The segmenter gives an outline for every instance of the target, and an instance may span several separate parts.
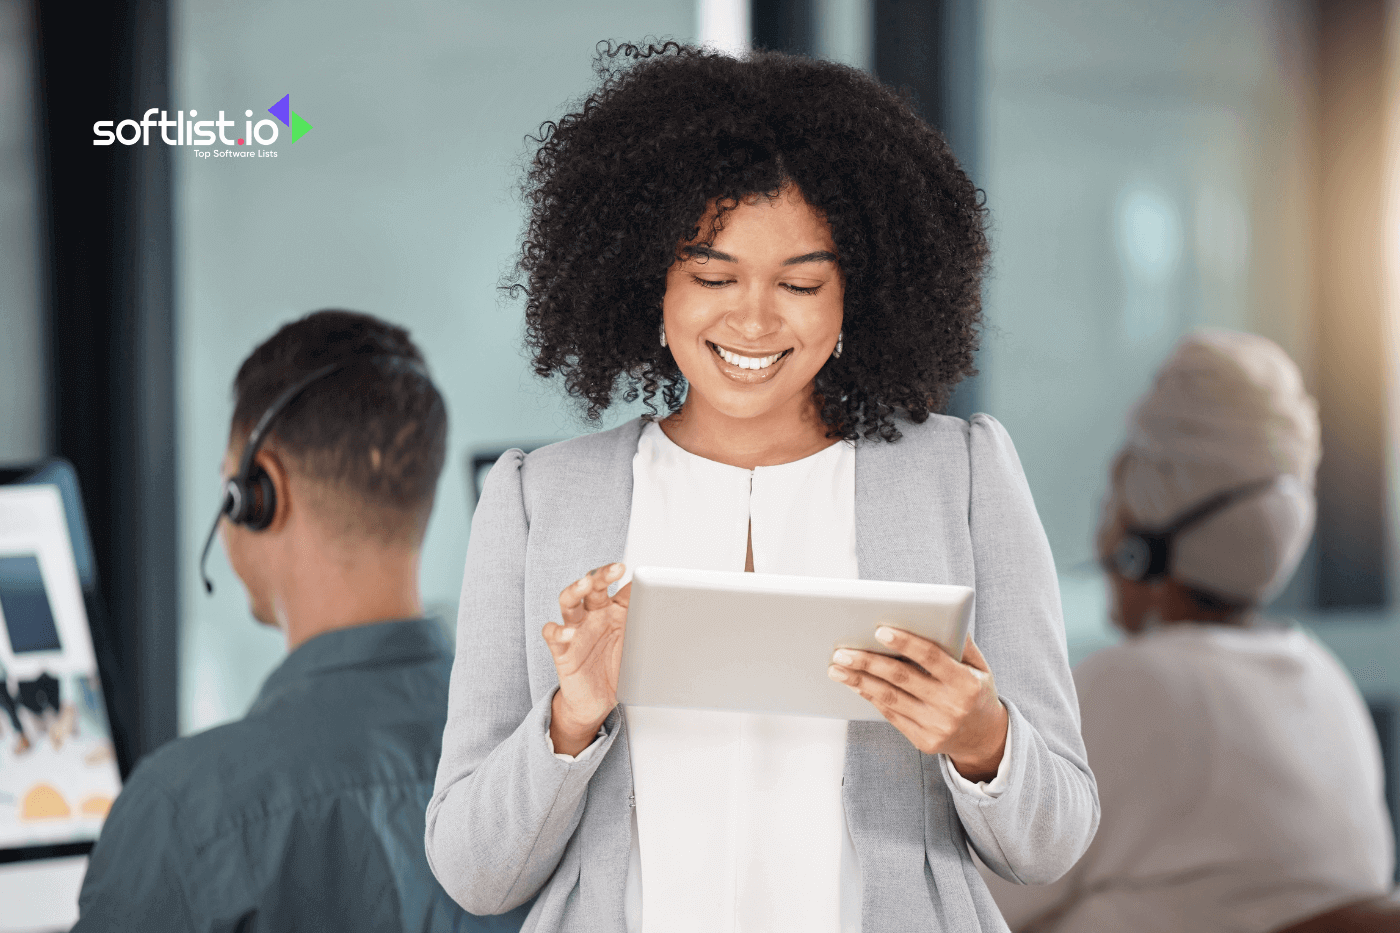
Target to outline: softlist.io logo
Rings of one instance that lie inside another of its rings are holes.
[[[226,128],[236,126],[236,121],[225,118],[225,111],[218,111],[218,120],[197,120],[198,110],[177,111],[175,120],[169,119],[166,111],[155,108],[148,109],[140,121],[134,119],[97,121],[93,126],[95,146],[150,144],[151,130],[158,129],[159,140],[170,146],[211,146],[218,142],[226,146],[272,146],[281,134],[279,124],[290,129],[293,145],[314,128],[307,120],[291,110],[289,93],[266,110],[277,120],[263,119],[253,124],[254,110],[245,110],[244,134],[232,139],[225,132]],[[257,155],[276,156],[276,152],[261,152]],[[169,131],[173,129],[175,133],[173,140]],[[152,119],[154,114],[159,114],[159,119]],[[209,153],[195,153],[207,157]],[[254,153],[237,153],[246,156]]]

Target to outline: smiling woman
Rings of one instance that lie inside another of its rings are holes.
[[[986,247],[981,199],[941,138],[896,95],[853,68],[764,52],[743,59],[673,45],[602,51],[603,86],[575,112],[544,128],[527,183],[532,212],[520,264],[529,342],[540,375],[560,375],[594,419],[617,397],[645,400],[652,414],[616,429],[500,459],[487,480],[473,523],[462,596],[451,706],[425,844],[442,886],[472,913],[499,913],[531,900],[529,930],[736,931],[779,933],[1006,930],[967,848],[1007,879],[1041,884],[1066,872],[1091,839],[1099,811],[1079,732],[1052,560],[1011,441],[995,419],[934,414],[972,365]],[[796,575],[959,584],[976,589],[975,632],[958,662],[932,642],[883,625],[874,635],[889,653],[838,650],[825,673],[871,702],[886,722],[848,722],[786,715],[622,707],[616,701],[634,565]]]
[[[544,126],[525,190],[532,209],[518,277],[506,287],[525,294],[528,337],[540,376],[559,375],[595,418],[620,394],[676,410],[684,399],[686,374],[655,337],[678,259],[722,252],[749,263],[754,260],[717,244],[735,212],[755,205],[758,198],[806,203],[811,247],[841,257],[824,270],[842,276],[844,349],[815,372],[823,422],[839,437],[897,437],[893,414],[900,409],[917,423],[944,406],[954,385],[972,372],[981,316],[981,279],[988,251],[981,195],[958,166],[945,141],[894,92],[846,65],[759,53],[744,61],[672,44],[663,48],[609,47],[598,56],[604,83],[580,111]],[[725,263],[724,273],[739,272],[738,263]],[[789,226],[798,219],[780,210]]]

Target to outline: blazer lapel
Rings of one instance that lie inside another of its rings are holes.
[[[855,495],[857,557],[860,579],[973,585],[970,554],[950,553],[953,543],[967,541],[969,474],[966,440],[941,422],[936,431],[905,423],[903,436],[893,444],[882,440],[861,440],[856,446]]]
[[[917,481],[918,470],[911,468],[911,445],[907,436],[894,443],[877,440],[862,440],[857,443],[855,473],[856,550],[860,578],[905,582],[929,582],[934,558],[927,526],[931,503],[924,483]]]
[[[638,419],[608,431],[568,441],[575,448],[567,459],[551,457],[547,447],[526,458],[525,471],[543,470],[546,480],[528,486],[546,493],[527,503],[531,515],[527,570],[526,612],[530,631],[537,632],[547,622],[559,619],[558,596],[564,588],[590,570],[623,559],[630,519],[632,491],[632,463],[643,423]],[[542,638],[531,638],[529,645],[533,696],[537,699],[558,685],[550,651]],[[567,469],[567,476],[548,476],[553,471]]]
[[[631,512],[633,483],[632,465],[644,423],[636,419],[614,429],[595,436],[599,442],[595,457],[579,464],[571,483],[570,495],[587,504],[585,509],[567,509],[565,513],[571,526],[566,529],[574,541],[573,561],[584,572],[605,564],[622,560],[625,552]]]
[[[941,916],[947,910],[940,885],[933,904],[927,872],[927,825],[944,825],[950,805],[943,787],[926,793],[926,782],[942,782],[935,766],[889,723],[853,722],[848,727],[843,801],[862,872],[862,925],[867,930],[946,929]],[[971,584],[970,570],[948,554],[948,542],[966,537],[967,467],[966,443],[948,443],[956,437],[947,431],[933,432],[902,424],[903,435],[899,441],[863,440],[857,443],[855,490],[857,562],[861,579]],[[946,527],[961,521],[962,529]]]

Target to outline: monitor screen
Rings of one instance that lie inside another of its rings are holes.
[[[0,485],[0,851],[95,841],[103,821],[121,787],[69,525],[58,485]]]
[[[17,654],[35,651],[62,651],[51,604],[44,584],[37,553],[0,557],[0,612],[8,633],[11,650]]]

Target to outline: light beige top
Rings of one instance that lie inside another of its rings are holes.
[[[1118,933],[1122,931],[1271,931],[1344,902],[1388,892],[1394,869],[1393,835],[1383,795],[1382,761],[1371,718],[1348,674],[1325,648],[1301,629],[1263,624],[1248,628],[1213,625],[1172,625],[1096,653],[1076,668],[1084,738],[1102,804],[1102,822],[1086,855],[1057,883],[1041,887],[1013,886],[984,871],[990,888],[1013,930],[1025,929],[1039,917],[1036,933]]]

